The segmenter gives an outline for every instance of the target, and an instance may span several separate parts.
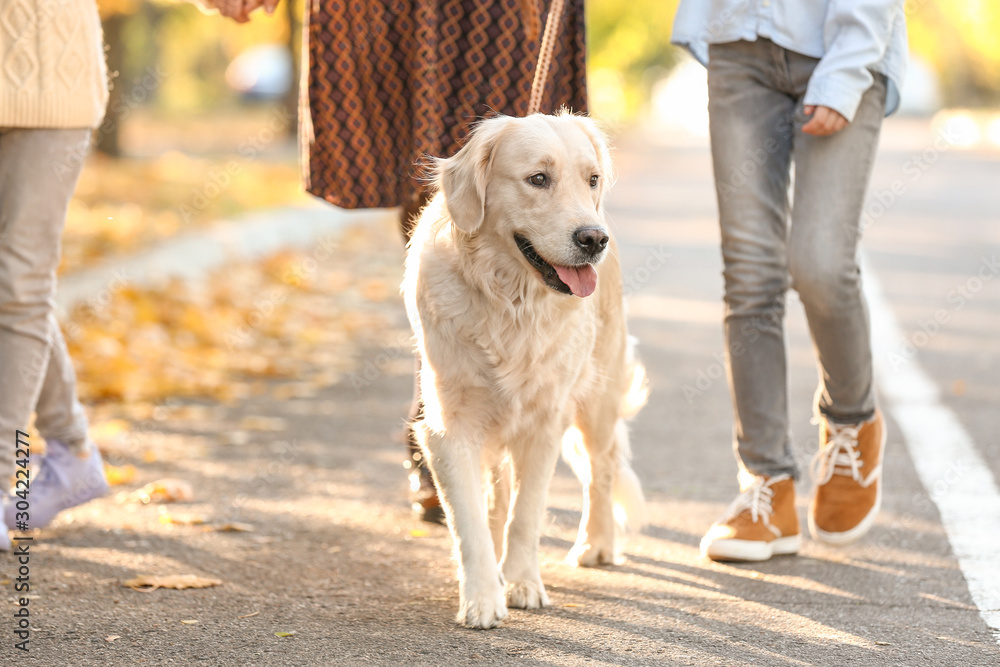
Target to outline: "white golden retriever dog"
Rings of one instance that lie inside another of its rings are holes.
[[[610,179],[611,162],[604,137],[590,119],[566,114],[551,116],[535,114],[526,118],[497,117],[480,122],[456,156],[436,163],[437,193],[421,214],[408,250],[403,291],[421,362],[420,383],[424,404],[423,418],[415,426],[442,499],[459,561],[460,603],[457,621],[473,628],[498,627],[509,607],[538,608],[549,603],[540,575],[538,548],[547,490],[561,446],[585,489],[580,532],[568,558],[572,564],[595,566],[616,561],[616,528],[641,522],[642,492],[630,466],[626,419],[645,400],[641,367],[632,362],[625,322],[620,265],[603,216],[602,200]]]

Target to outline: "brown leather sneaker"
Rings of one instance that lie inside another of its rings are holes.
[[[816,490],[809,508],[808,521],[810,533],[816,540],[834,545],[845,545],[857,541],[871,528],[880,509],[882,492],[881,477],[884,448],[886,436],[884,419],[880,411],[876,410],[875,415],[866,423],[851,425],[838,425],[821,418],[820,429],[820,449],[812,460],[811,475],[816,485]]]
[[[756,475],[729,507],[724,518],[714,524],[702,539],[701,548],[702,555],[716,561],[764,561],[775,555],[796,554],[802,545],[795,505],[794,480],[788,474],[770,478]]]

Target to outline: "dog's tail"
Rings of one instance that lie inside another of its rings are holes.
[[[628,539],[638,534],[646,522],[645,500],[639,480],[631,465],[631,456],[627,423],[623,419],[619,419],[614,430],[615,450],[607,454],[614,457],[612,491],[613,512],[615,523],[615,562],[620,560]],[[564,437],[562,451],[564,459],[584,486],[590,485],[592,477],[591,461],[587,453],[582,434],[575,426],[568,429]]]
[[[646,511],[645,500],[639,480],[631,464],[631,448],[626,420],[635,416],[647,402],[649,395],[648,380],[643,366],[635,357],[635,338],[629,337],[626,362],[631,374],[631,379],[628,389],[623,396],[620,411],[621,417],[616,424],[615,431],[617,464],[612,496],[613,498],[616,529],[615,542],[616,560],[620,559],[627,539],[638,534],[646,522]]]
[[[628,389],[623,396],[620,411],[621,417],[627,420],[634,417],[647,403],[649,395],[649,385],[644,366],[635,357],[636,338],[629,336],[626,352],[626,365],[631,376],[631,381]]]
[[[627,538],[637,535],[646,522],[645,500],[639,480],[631,465],[631,448],[626,420],[635,416],[648,401],[649,393],[648,379],[644,367],[635,357],[635,339],[630,336],[627,347],[627,363],[632,377],[627,391],[623,397],[620,411],[621,417],[616,425],[615,436],[616,440],[617,472],[613,489],[613,497],[616,528],[616,551],[620,552]]]
[[[646,508],[644,495],[638,478],[631,464],[631,456],[627,424],[623,420],[619,420],[615,429],[617,464],[616,475],[612,489],[615,523],[615,543],[616,559],[622,555],[626,541],[639,533],[646,522]]]
[[[615,523],[615,558],[619,561],[628,538],[638,534],[646,522],[645,498],[638,478],[631,464],[631,448],[626,420],[636,414],[648,399],[648,388],[644,368],[632,358],[630,345],[629,362],[632,378],[628,392],[622,397],[620,416],[614,428],[614,480],[612,486],[612,498]],[[585,485],[590,483],[592,474],[591,463],[584,444],[581,432],[575,427],[571,427],[565,434],[563,442],[563,458],[570,466],[577,478]]]

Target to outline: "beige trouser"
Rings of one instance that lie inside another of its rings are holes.
[[[85,445],[88,423],[77,397],[75,373],[55,313],[56,270],[60,259],[60,241],[69,202],[75,188],[90,139],[90,129],[42,129],[0,128],[0,481],[14,472],[16,430],[26,428],[33,411],[36,415],[36,426],[42,438],[59,440],[77,452]]]

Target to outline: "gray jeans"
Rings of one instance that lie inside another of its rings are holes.
[[[54,313],[57,268],[60,256],[60,241],[69,202],[77,182],[90,137],[89,129],[40,129],[0,128],[0,480],[6,480],[14,471],[15,431],[26,427],[34,411],[36,427],[43,438],[60,440],[76,451],[85,445],[88,423],[77,397],[75,373]]]
[[[881,75],[864,95],[853,122],[828,138],[803,134],[804,117],[802,99],[817,59],[785,50],[766,39],[710,46],[708,76],[711,143],[720,218],[725,286],[725,330],[728,373],[734,412],[734,446],[739,463],[751,473],[768,476],[798,473],[789,433],[787,364],[784,331],[785,294],[789,286],[797,291],[804,306],[819,367],[819,385],[815,398],[816,410],[836,423],[855,423],[871,418],[874,408],[870,330],[857,255],[861,214],[885,109],[886,81]],[[794,180],[790,201],[790,172],[794,163]]]

